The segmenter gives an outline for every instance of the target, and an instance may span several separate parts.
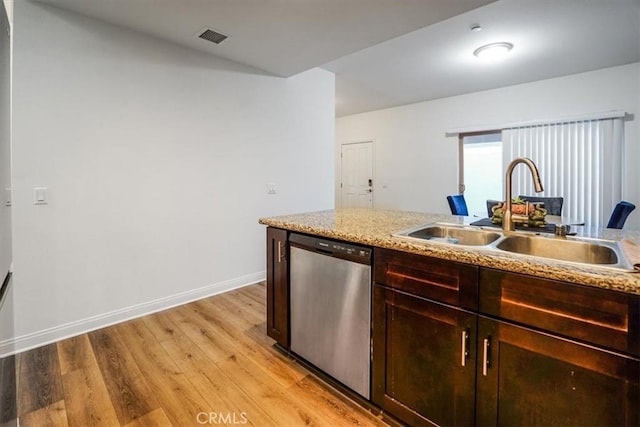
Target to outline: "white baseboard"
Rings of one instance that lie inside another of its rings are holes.
[[[181,305],[197,300],[260,282],[265,280],[266,274],[264,270],[260,272],[251,274],[162,298],[109,312],[61,325],[0,342],[0,355],[5,356],[21,352],[112,325],[135,318]]]

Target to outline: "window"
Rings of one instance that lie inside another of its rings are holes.
[[[563,216],[570,221],[583,221],[589,226],[605,226],[616,203],[622,199],[622,185],[624,173],[622,169],[623,121],[622,117],[603,119],[585,120],[517,127],[503,130],[504,142],[504,158],[505,164],[515,157],[530,157],[538,167],[544,188],[540,195],[548,197],[560,196],[564,197]],[[513,183],[513,194],[534,194],[531,178],[526,168],[515,168]]]
[[[461,149],[461,160],[460,189],[464,194],[469,214],[481,217],[487,217],[486,201],[489,199],[502,200],[504,191],[503,182],[503,167],[502,163],[503,153],[502,135],[501,131],[486,132],[460,135]]]
[[[518,157],[529,157],[537,165],[545,191],[538,194],[534,192],[530,173],[526,167],[516,167],[513,174],[512,196],[535,195],[543,197],[564,197],[562,214],[565,220],[582,221],[589,226],[605,226],[614,205],[622,199],[623,181],[622,159],[624,136],[623,115],[598,119],[573,120],[559,123],[529,124],[506,126],[500,131],[469,133],[460,133],[460,190],[464,192],[470,215],[487,216],[486,199],[504,200],[504,171],[511,160]]]

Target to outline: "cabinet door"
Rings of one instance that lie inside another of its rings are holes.
[[[640,399],[639,388],[640,361],[636,358],[614,353],[510,324],[480,317],[478,325],[479,340],[478,345],[477,416],[478,425],[497,426],[639,426]]]
[[[472,425],[474,421],[474,401],[476,352],[475,348],[477,315],[469,312],[376,285],[374,289],[373,322],[373,401],[387,411],[409,425]]]
[[[289,293],[288,272],[287,249],[287,231],[275,228],[267,227],[267,276],[266,280],[267,284],[267,335],[276,340],[276,342],[286,348],[289,348]]]

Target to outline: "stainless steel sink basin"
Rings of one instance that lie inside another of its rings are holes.
[[[478,228],[469,226],[444,223],[431,223],[392,234],[396,237],[407,238],[417,242],[434,242],[452,245],[469,246],[493,253],[506,252],[526,256],[545,258],[558,261],[563,261],[612,270],[629,272],[635,270],[624,255],[620,244],[615,241],[589,238],[557,237],[550,235],[533,234],[528,232],[504,233],[485,228]]]
[[[440,224],[432,224],[409,230],[395,234],[395,236],[407,237],[438,242],[470,246],[483,246],[488,245],[500,238],[502,235],[499,233],[474,229],[466,227]]]
[[[540,257],[544,258],[588,264],[605,265],[613,265],[619,263],[619,257],[617,251],[617,246],[612,242],[595,242],[531,236],[507,236],[496,245],[497,249],[515,253]]]

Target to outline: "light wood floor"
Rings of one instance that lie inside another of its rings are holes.
[[[384,422],[326,385],[302,367],[273,348],[273,342],[265,333],[265,286],[258,284],[209,298],[32,350],[18,355],[18,415],[21,426],[177,426],[223,425],[288,426],[316,425],[321,426],[360,425],[365,426],[387,426]]]

